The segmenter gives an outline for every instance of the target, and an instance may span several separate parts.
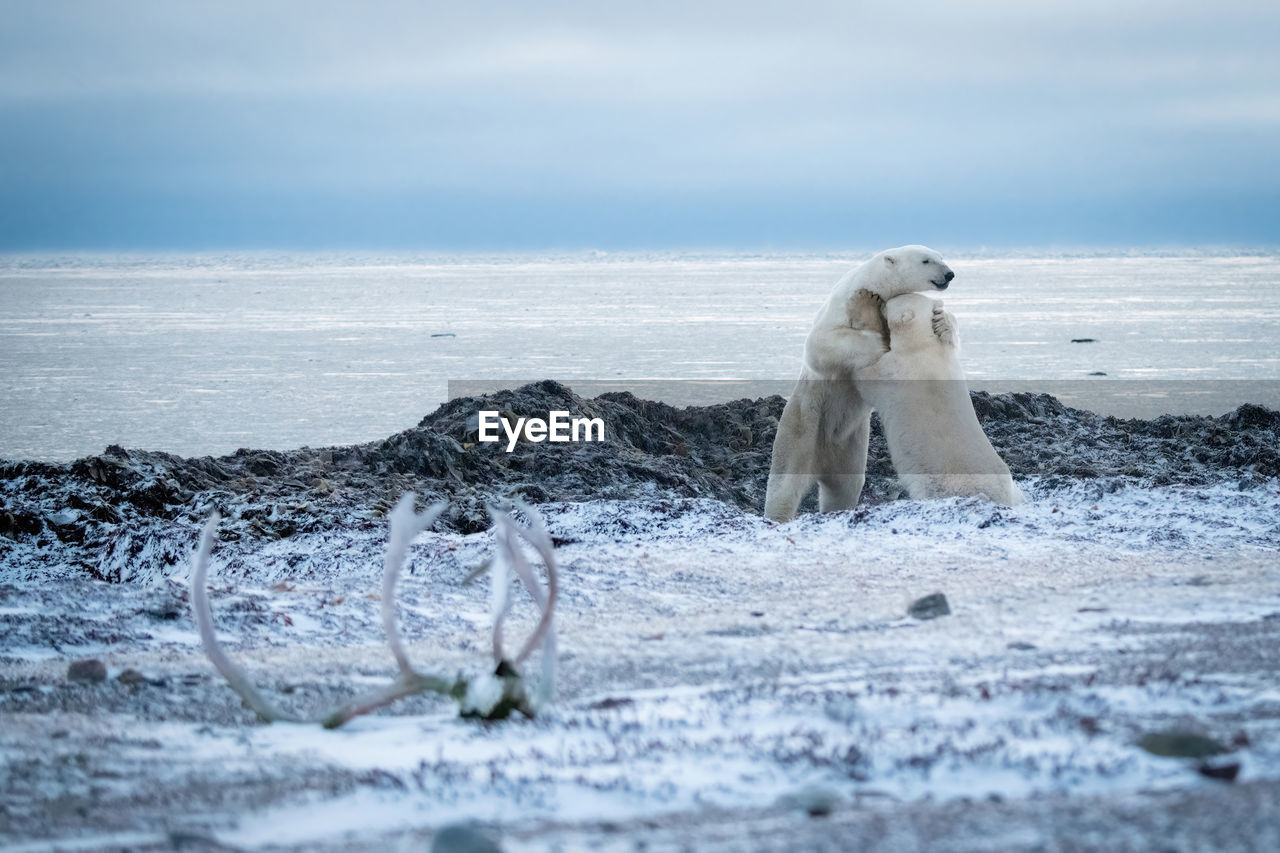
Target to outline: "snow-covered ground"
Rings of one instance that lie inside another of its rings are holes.
[[[1071,488],[1025,483],[1031,502],[1013,510],[971,500],[899,501],[777,525],[713,499],[549,503],[539,507],[559,545],[563,595],[558,612],[561,658],[557,703],[536,719],[486,723],[460,719],[447,701],[418,697],[332,732],[309,726],[258,724],[203,657],[186,606],[187,564],[140,566],[137,582],[111,585],[73,578],[54,583],[0,576],[0,803],[0,840],[16,849],[164,849],[183,843],[244,848],[419,849],[444,825],[475,821],[509,849],[782,849],[1276,849],[1280,844],[1280,484],[1102,488],[1084,480]],[[223,640],[273,700],[313,712],[391,677],[395,667],[382,642],[376,602],[385,532],[352,526],[270,542],[246,539],[220,544],[214,554],[213,606]],[[417,542],[398,600],[416,666],[449,673],[486,667],[488,592],[459,582],[490,551],[493,535],[427,532]],[[1240,764],[1234,784],[1204,777],[1190,759],[1156,757],[1134,745],[1144,732],[1200,731],[1232,750],[1215,765]],[[97,685],[67,681],[68,659],[103,659],[111,678]],[[912,599],[944,592],[952,615],[922,621],[906,615]],[[172,551],[190,547],[191,529],[173,529]],[[114,678],[129,668],[151,681],[129,685]]]

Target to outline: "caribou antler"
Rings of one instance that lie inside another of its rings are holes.
[[[493,585],[494,657],[500,673],[506,669],[518,673],[517,667],[541,644],[543,669],[537,696],[537,705],[550,701],[554,690],[556,643],[553,619],[558,596],[558,570],[551,540],[538,513],[517,499],[513,505],[528,521],[524,527],[517,524],[509,512],[490,506],[487,511],[494,518],[496,552],[492,559],[483,564],[468,577],[468,582],[487,570],[494,569]],[[505,659],[502,647],[502,623],[509,609],[509,572],[515,573],[541,611],[538,623],[513,660]],[[519,543],[521,537],[532,546],[546,567],[547,575],[547,590],[544,594]]]
[[[520,547],[508,534],[499,546],[510,554],[513,569],[542,612],[538,623],[515,660],[517,664],[522,663],[540,642],[542,647],[543,676],[539,685],[541,702],[549,701],[553,694],[556,657],[556,637],[553,624],[554,610],[558,600],[558,568],[555,560],[553,544],[540,515],[522,501],[516,500],[515,507],[528,521],[527,527],[518,527],[508,514],[501,514],[507,521],[506,530],[518,532],[535,550],[547,569],[547,591],[545,600]]]
[[[508,513],[492,509],[498,551],[484,568],[494,565],[502,567],[494,576],[494,653],[498,664],[496,673],[469,680],[460,676],[455,679],[419,672],[412,667],[400,635],[395,610],[395,587],[411,541],[436,520],[446,505],[440,502],[419,515],[414,509],[414,494],[405,494],[390,515],[390,533],[385,557],[381,606],[382,623],[399,673],[391,684],[311,721],[278,710],[261,696],[241,669],[232,662],[218,643],[207,594],[207,576],[212,544],[219,518],[216,511],[205,525],[195,557],[192,578],[192,610],[205,651],[217,670],[263,721],[316,722],[333,729],[350,720],[405,697],[432,692],[450,696],[460,702],[463,715],[495,719],[506,717],[514,709],[532,717],[536,706],[550,699],[554,674],[555,637],[552,624],[554,607],[558,597],[558,577],[551,542],[537,513],[522,504],[517,504],[529,522],[527,528],[518,527]],[[540,641],[544,653],[543,672],[536,703],[529,700],[517,667],[502,656],[502,622],[510,608],[508,568],[522,581],[542,613],[539,622],[514,663],[521,663]],[[544,596],[518,543],[518,535],[529,541],[547,567],[548,589]]]
[[[302,722],[298,718],[280,711],[269,704],[257,691],[242,670],[227,657],[217,640],[208,598],[206,581],[213,539],[221,516],[215,511],[205,524],[194,560],[191,603],[194,616],[205,652],[215,667],[252,710],[266,722],[277,721]]]

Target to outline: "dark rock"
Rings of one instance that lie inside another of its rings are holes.
[[[839,797],[832,789],[819,785],[810,785],[780,798],[779,803],[783,808],[796,809],[802,811],[811,817],[827,817],[834,811],[839,802]]]
[[[1223,419],[1229,426],[1235,429],[1258,429],[1274,431],[1280,429],[1280,413],[1260,405],[1250,404],[1243,404],[1233,412],[1226,415]]]
[[[168,832],[167,839],[171,849],[176,850],[214,851],[227,851],[231,853],[242,849],[242,848],[225,845],[208,835],[200,833],[180,830]]]
[[[908,615],[917,619],[926,620],[951,614],[949,604],[944,594],[940,593],[934,593],[918,599],[912,603],[908,609]]]
[[[1206,762],[1200,764],[1197,768],[1198,773],[1206,777],[1233,783],[1238,776],[1241,766],[1239,762],[1234,762],[1219,764],[1211,764]]]
[[[471,826],[459,824],[442,827],[436,834],[431,845],[431,853],[501,853],[501,847],[487,834]]]
[[[1163,757],[1200,759],[1222,754],[1229,751],[1227,747],[1215,740],[1196,733],[1177,731],[1144,734],[1137,742],[1137,746],[1151,754]]]
[[[158,621],[176,621],[185,617],[189,613],[188,596],[186,587],[176,587],[171,585],[165,588],[150,590],[145,594],[140,613]]]
[[[1035,645],[1027,642],[1015,641],[1007,644],[1007,649],[1018,651],[1030,651],[1038,649]]]
[[[40,517],[33,514],[3,510],[0,514],[0,535],[13,539],[17,539],[22,536],[31,536],[39,534],[44,529],[44,524]]]
[[[125,684],[134,685],[148,684],[152,682],[142,673],[136,669],[128,668],[119,673],[115,680]]]
[[[1071,343],[1085,343],[1096,342],[1095,338],[1075,338],[1071,339]]]
[[[96,683],[105,681],[107,677],[107,670],[105,664],[99,659],[87,659],[72,662],[68,667],[67,676],[68,680],[90,682]]]

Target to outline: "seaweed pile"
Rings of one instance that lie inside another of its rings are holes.
[[[192,543],[200,521],[215,507],[225,517],[223,537],[275,539],[342,526],[375,527],[403,492],[414,490],[428,500],[449,500],[442,526],[466,533],[488,527],[485,503],[516,495],[531,503],[660,497],[713,498],[756,512],[763,502],[773,439],[784,402],[780,395],[683,409],[617,392],[585,400],[557,382],[544,381],[489,395],[451,400],[410,429],[380,441],[351,446],[277,451],[242,449],[228,456],[190,458],[118,447],[66,464],[14,461],[0,463],[0,566],[16,547],[43,549],[60,545],[60,559],[95,577],[115,581],[130,579],[129,565],[146,549],[163,549],[162,559],[176,565],[190,546],[157,533],[177,526],[189,531]],[[1042,488],[1088,479],[1109,490],[1128,483],[1147,486],[1236,482],[1242,487],[1280,477],[1280,412],[1249,404],[1220,417],[1166,415],[1152,420],[1123,420],[1070,408],[1048,394],[973,392],[975,410],[993,444],[1018,479],[1038,478]],[[603,418],[607,426],[603,443],[521,443],[509,454],[503,444],[476,442],[476,412],[482,408],[544,418],[550,409]],[[878,424],[873,425],[864,502],[884,502],[898,494],[887,448]]]

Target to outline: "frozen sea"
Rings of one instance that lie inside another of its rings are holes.
[[[448,397],[450,381],[557,379],[586,392],[600,379],[674,402],[688,386],[713,399],[788,391],[811,319],[833,284],[859,255],[633,254],[586,253],[550,256],[382,256],[364,255],[0,256],[0,457],[67,460],[116,444],[195,455],[225,453],[240,447],[280,449],[371,441],[411,426]],[[1168,410],[1218,414],[1245,400],[1273,405],[1280,372],[1280,253],[1181,252],[1029,255],[946,252],[959,277],[943,299],[961,323],[964,364],[976,386],[1052,391],[1078,404],[1100,408],[1081,387],[1150,401],[1144,416]],[[646,386],[640,380],[697,380],[705,384]],[[751,385],[710,384],[713,380],[750,380]]]

